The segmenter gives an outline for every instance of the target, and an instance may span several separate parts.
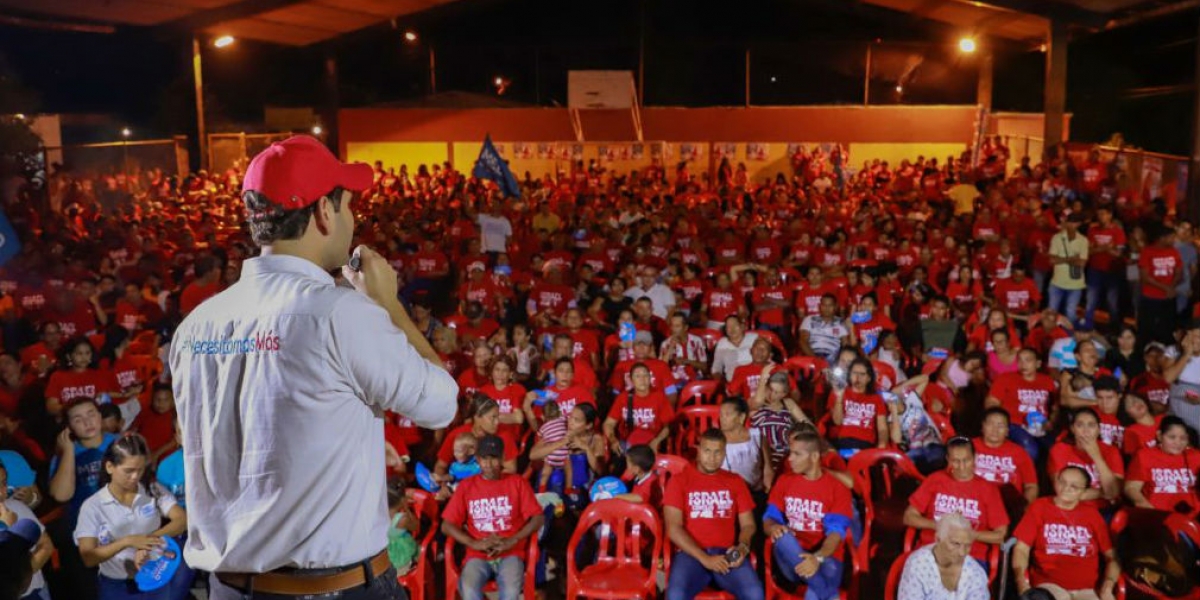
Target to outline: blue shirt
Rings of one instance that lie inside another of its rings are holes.
[[[7,486],[10,488],[21,488],[34,485],[36,481],[36,475],[25,459],[19,454],[13,451],[7,450],[0,450],[0,461],[7,473]]]
[[[75,492],[71,500],[68,514],[69,522],[73,530],[77,519],[80,508],[85,500],[96,493],[101,488],[100,479],[103,463],[103,456],[110,445],[117,439],[117,435],[104,433],[101,444],[96,448],[87,448],[78,441],[74,442],[75,472]],[[52,478],[57,470],[59,460],[56,455],[51,461],[49,474]]]
[[[178,504],[182,507],[186,507],[185,500],[185,484],[183,452],[181,447],[162,460],[156,469],[156,477],[159,483],[173,494]]]

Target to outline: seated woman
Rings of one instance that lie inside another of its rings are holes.
[[[1121,571],[1111,540],[1108,527],[1098,511],[1084,500],[1084,494],[1092,490],[1089,472],[1081,467],[1072,465],[1064,468],[1055,475],[1056,496],[1041,498],[1032,504],[1014,531],[1017,544],[1014,549],[1012,562],[1017,591],[1023,594],[1032,587],[1040,588],[1050,593],[1056,600],[1112,600],[1115,586]],[[1101,580],[1101,558],[1106,562]]]
[[[899,443],[901,438],[898,419],[892,419],[889,425],[888,413],[889,409],[875,387],[875,372],[869,361],[860,357],[851,363],[848,371],[849,387],[835,391],[832,412],[832,421],[838,428],[838,434],[833,444],[845,455],[851,455],[859,450],[876,447],[885,448],[892,442]]]
[[[759,380],[767,384],[757,386],[751,405],[756,407],[751,415],[750,424],[753,429],[758,431],[764,451],[764,485],[770,486],[776,475],[784,471],[789,452],[789,436],[796,423],[812,422],[791,396],[792,391],[791,382],[786,373],[767,374],[774,367],[768,366],[763,368],[763,379]]]
[[[912,552],[905,562],[897,595],[898,600],[985,600],[990,598],[987,575],[980,563],[968,559],[974,536],[972,525],[959,513],[948,513],[937,520],[935,542]]]
[[[500,408],[496,401],[477,393],[471,400],[470,421],[448,432],[438,453],[433,475],[434,480],[440,484],[450,483],[453,479],[449,472],[451,464],[455,462],[455,441],[462,433],[471,432],[478,440],[487,435],[496,435],[503,439],[505,452],[503,459],[503,470],[507,473],[516,473],[516,463],[519,452],[516,440],[500,429]]]
[[[1200,477],[1200,451],[1188,447],[1188,434],[1186,424],[1178,417],[1171,415],[1163,418],[1157,434],[1158,446],[1139,450],[1130,466],[1124,488],[1125,496],[1137,507],[1157,510],[1178,512],[1195,517],[1200,509],[1200,501],[1195,484]]]
[[[1118,449],[1100,441],[1100,421],[1095,411],[1089,408],[1081,408],[1071,414],[1069,430],[1063,441],[1056,443],[1051,449],[1047,465],[1049,472],[1053,475],[1070,466],[1081,468],[1089,475],[1089,489],[1083,492],[1081,500],[1104,512],[1112,507],[1113,503],[1119,501],[1125,474],[1124,463]]]
[[[526,394],[523,408],[526,419],[531,428],[539,427],[542,423],[541,406],[547,400],[555,400],[563,414],[569,414],[575,406],[585,404],[591,405],[595,409],[596,404],[592,390],[575,382],[575,360],[565,357],[555,360],[551,381],[544,389],[531,391]]]
[[[490,381],[481,388],[480,392],[498,403],[500,411],[500,430],[505,432],[513,439],[520,439],[523,431],[525,416],[523,410],[523,402],[526,395],[526,390],[521,384],[512,382],[515,369],[515,364],[512,359],[505,355],[498,355],[493,358],[489,367]]]
[[[569,497],[578,491],[588,489],[596,478],[607,473],[608,451],[604,436],[596,432],[597,412],[593,404],[577,404],[567,417],[567,435],[559,441],[538,440],[530,451],[530,461],[543,460],[556,450],[566,447],[570,452],[572,481],[567,482],[566,489],[553,489],[552,485],[550,490]],[[582,493],[572,504],[580,507],[587,503]],[[557,481],[553,477],[550,482]]]
[[[756,495],[764,494],[764,451],[760,431],[747,427],[748,409],[746,402],[740,397],[734,396],[724,400],[720,406],[719,428],[726,438],[725,458],[722,468],[738,475],[744,480],[752,493]]]
[[[632,446],[644,444],[656,451],[662,451],[662,443],[666,440],[675,417],[674,410],[663,391],[651,389],[651,372],[645,365],[639,362],[632,367],[630,374],[634,389],[617,396],[603,425],[604,434],[613,453],[622,454]]]

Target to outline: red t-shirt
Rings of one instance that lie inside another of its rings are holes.
[[[47,385],[45,394],[47,398],[57,398],[64,406],[73,400],[81,398],[97,399],[101,393],[114,393],[122,391],[111,371],[104,369],[87,369],[81,372],[77,372],[73,370],[59,370],[51,374]]]
[[[465,423],[447,433],[437,455],[437,460],[449,464],[455,463],[454,450],[454,442],[458,436],[465,432],[471,432],[473,428],[473,423]],[[518,442],[503,430],[498,430],[496,435],[504,441],[504,461],[514,461],[518,458],[519,452]]]
[[[976,531],[989,531],[1009,525],[1009,518],[997,486],[983,485],[984,479],[976,477],[966,482],[955,480],[948,471],[940,471],[930,475],[909,498],[909,505],[915,508],[922,516],[935,520],[946,514],[959,513],[970,522]],[[987,560],[987,544],[974,542],[971,549],[971,556],[981,560]],[[935,530],[923,529],[920,533],[921,544],[933,543]]]
[[[781,475],[772,487],[768,501],[787,517],[786,525],[791,529],[804,549],[814,552],[822,544],[825,537],[824,517],[835,513],[851,519],[852,511],[850,490],[823,470],[820,477],[814,480],[789,471]],[[839,545],[839,556],[844,544]]]
[[[566,417],[577,405],[584,404],[589,404],[596,407],[594,396],[590,390],[576,383],[564,389],[560,389],[556,387],[552,388],[552,395],[562,414]],[[542,418],[542,406],[534,406],[535,417]]]
[[[1019,372],[1000,375],[991,387],[990,395],[998,399],[1002,408],[1008,412],[1012,423],[1024,426],[1028,414],[1036,411],[1047,417],[1049,416],[1050,401],[1056,390],[1055,381],[1049,376],[1042,373],[1035,374],[1033,381],[1028,381]]]
[[[707,311],[707,319],[711,321],[722,322],[729,316],[737,314],[739,310],[744,304],[743,297],[734,289],[723,290],[714,288],[705,293],[703,304]]]
[[[44,356],[52,366],[57,363],[57,359],[56,353],[52,351],[46,346],[44,342],[39,342],[21,350],[21,362],[27,369],[34,370],[40,358]]]
[[[1098,411],[1100,436],[1101,441],[1120,449],[1124,447],[1124,442],[1125,426],[1119,420],[1115,414],[1109,414]]]
[[[546,312],[555,317],[561,317],[575,303],[575,297],[572,289],[564,285],[558,285],[542,283],[534,287],[529,296],[530,315]]]
[[[164,413],[158,413],[153,410],[143,410],[137,415],[131,428],[135,430],[145,438],[149,449],[154,452],[174,441],[174,425],[176,417],[176,410],[169,410]]]
[[[445,272],[449,267],[449,261],[447,257],[444,253],[436,251],[428,252],[422,251],[414,254],[408,263],[414,266],[414,277],[433,277],[437,273]]]
[[[660,391],[651,390],[645,397],[632,392],[623,393],[615,397],[607,417],[617,421],[618,436],[630,445],[649,444],[661,431],[672,423],[675,417],[673,409],[665,395]],[[631,395],[633,400],[633,431],[628,430],[629,401]]]
[[[1196,483],[1200,476],[1200,451],[1192,448],[1185,449],[1183,454],[1171,455],[1159,448],[1147,448],[1138,452],[1130,465],[1127,480],[1144,482],[1142,493],[1155,508],[1166,511],[1175,511],[1175,507],[1181,502],[1190,506],[1193,514],[1200,506],[1200,498],[1197,494]]]
[[[1010,311],[1031,312],[1039,306],[1041,301],[1041,295],[1032,279],[1026,278],[1018,283],[1009,278],[997,282],[994,291],[995,297],[1002,307]]]
[[[522,385],[515,383],[510,383],[502,390],[489,383],[480,389],[480,393],[496,401],[499,406],[500,415],[509,415],[522,410],[524,399],[527,391]],[[519,438],[522,431],[522,424],[508,424],[500,423],[500,429],[508,433],[514,438]]]
[[[1180,253],[1173,247],[1148,246],[1142,250],[1139,260],[1139,267],[1147,271],[1150,278],[1161,284],[1173,286],[1176,274],[1182,267],[1183,263]],[[1148,299],[1164,299],[1168,297],[1166,292],[1143,282],[1141,286],[1141,294]]]
[[[58,323],[64,339],[87,334],[97,329],[97,323],[94,309],[90,305],[79,303],[74,306],[70,312],[65,313],[49,310],[45,312],[44,321]]]
[[[737,395],[749,400],[755,393],[760,382],[764,365],[751,364],[738,366],[734,371],[727,389],[729,395]],[[785,368],[780,365],[774,365],[770,373],[786,372]]]
[[[492,536],[509,537],[521,529],[531,518],[543,512],[529,483],[519,476],[512,474],[502,474],[499,479],[489,480],[481,475],[465,479],[459,483],[442,514],[442,520],[458,525],[466,524],[465,531],[477,540]],[[487,560],[509,556],[524,556],[530,539],[536,540],[536,534],[517,544],[499,556],[489,557],[483,552],[467,548],[466,559],[478,558]]]
[[[1010,485],[1019,491],[1023,491],[1025,485],[1038,483],[1038,476],[1031,458],[1019,444],[1006,440],[999,448],[992,448],[986,445],[981,438],[974,438],[973,443],[976,454],[976,475],[988,481],[1001,485]]]
[[[1085,503],[1081,503],[1071,510],[1065,510],[1055,505],[1053,497],[1043,497],[1031,504],[1014,532],[1014,537],[1031,548],[1030,584],[1036,587],[1044,583],[1053,583],[1067,590],[1095,589],[1099,579],[1102,555],[1112,548],[1108,527],[1097,509]]]
[[[647,358],[642,360],[631,359],[622,361],[615,366],[608,382],[610,389],[619,391],[632,390],[633,386],[631,375],[631,371],[634,365],[641,363],[647,367],[650,373],[652,390],[665,392],[674,390],[676,386],[676,379],[668,363],[658,359]]]
[[[209,285],[204,285],[198,282],[194,281],[186,286],[181,294],[180,301],[180,312],[185,315],[191,312],[200,304],[220,291],[220,282],[215,282]]]
[[[1169,403],[1170,389],[1170,385],[1160,376],[1150,372],[1144,372],[1133,379],[1130,383],[1130,388],[1133,392],[1146,399],[1151,403],[1165,406]]]
[[[641,498],[644,503],[650,506],[656,511],[661,513],[663,498],[663,483],[659,474],[655,471],[651,471],[640,481],[634,481],[631,486],[630,493],[637,495]]]
[[[1087,236],[1090,244],[1097,245],[1108,245],[1120,247],[1126,245],[1126,237],[1123,229],[1115,223],[1103,228],[1098,225],[1091,228]],[[1111,270],[1115,258],[1110,252],[1089,252],[1088,267],[1106,272]]]
[[[701,548],[728,548],[734,544],[739,514],[753,511],[754,503],[746,483],[740,476],[722,469],[710,475],[702,473],[693,465],[688,465],[681,473],[672,477],[667,485],[663,506],[676,508],[682,512],[684,528]]]
[[[774,301],[786,303],[790,303],[791,297],[789,289],[781,285],[773,287],[761,286],[753,290],[751,298],[755,305],[759,306],[768,301]],[[785,324],[785,314],[783,308],[773,308],[757,311],[758,323],[775,326],[781,326]]]
[[[490,382],[490,378],[484,375],[480,374],[476,368],[473,367],[461,373],[457,379],[460,392],[460,397],[468,397],[473,393],[477,392]]]
[[[1099,474],[1092,459],[1083,450],[1064,442],[1059,442],[1052,446],[1047,465],[1049,473],[1053,476],[1060,472],[1064,467],[1071,466],[1083,468],[1091,476],[1092,488],[1100,489],[1100,481]],[[1116,477],[1124,477],[1125,471],[1123,458],[1117,448],[1105,443],[1100,443],[1099,447],[1104,461]],[[1108,506],[1109,501],[1102,499],[1098,499],[1092,502],[1097,509]]]
[[[1135,423],[1128,426],[1125,430],[1124,443],[1122,449],[1123,453],[1128,456],[1135,456],[1139,450],[1146,448],[1152,448],[1157,446],[1156,434],[1158,430],[1162,419],[1164,415],[1159,415],[1154,418],[1153,424],[1145,424]]]
[[[851,389],[847,389],[844,393],[844,415],[843,422],[839,427],[839,436],[852,438],[874,444],[878,442],[877,418],[881,416],[887,416],[887,407],[879,394],[861,394]]]

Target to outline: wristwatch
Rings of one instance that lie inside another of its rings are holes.
[[[822,556],[818,553],[814,552],[812,555],[818,563],[819,565],[823,563],[826,559],[827,558]]]

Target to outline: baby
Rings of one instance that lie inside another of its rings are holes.
[[[557,442],[562,440],[566,437],[568,430],[566,417],[562,415],[558,404],[552,400],[547,400],[543,407],[544,421],[538,431],[539,438],[547,442]],[[557,468],[563,469],[564,479],[568,487],[572,479],[572,469],[569,457],[569,449],[565,446],[552,452],[545,458],[540,481],[540,489],[545,489],[549,482],[553,471]]]
[[[448,472],[451,478],[451,485],[455,484],[467,478],[480,473],[480,467],[475,456],[478,443],[476,436],[467,430],[454,439],[453,450],[455,460],[449,467]]]

